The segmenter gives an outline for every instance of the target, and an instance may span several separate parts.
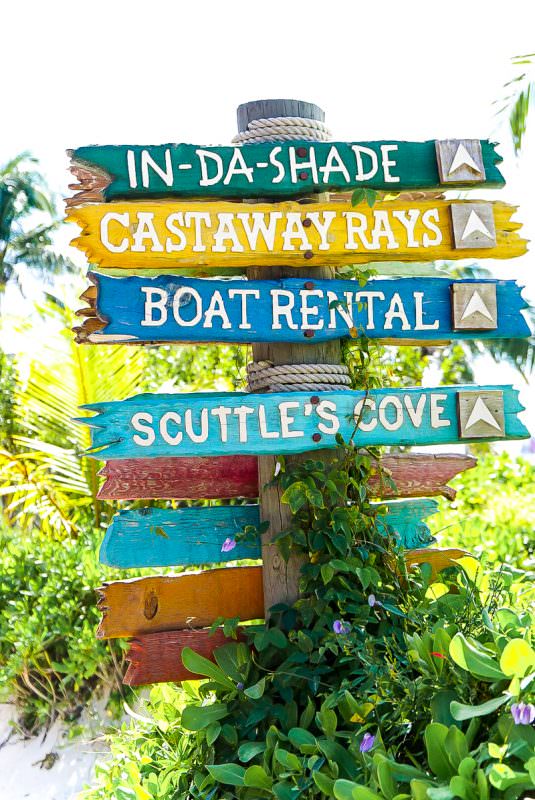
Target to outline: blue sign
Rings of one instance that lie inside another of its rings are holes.
[[[518,392],[509,386],[441,386],[434,388],[381,389],[368,391],[294,392],[265,394],[221,393],[142,394],[122,401],[100,403],[82,406],[96,416],[77,420],[90,426],[92,446],[87,454],[99,459],[136,457],[286,454],[335,447],[337,433],[359,446],[388,445],[423,445],[478,441],[527,438],[530,434],[517,415],[523,409],[518,399]]]
[[[311,343],[333,339],[366,336],[374,339],[393,340],[400,345],[417,341],[439,341],[470,338],[489,339],[529,337],[530,330],[521,312],[527,306],[515,281],[452,280],[445,278],[412,278],[372,280],[362,287],[356,280],[324,280],[296,279],[247,281],[238,279],[191,279],[173,276],[115,278],[91,272],[90,277],[97,286],[96,311],[105,326],[98,330],[78,328],[79,340],[93,343],[208,342],[250,342],[271,341]]]

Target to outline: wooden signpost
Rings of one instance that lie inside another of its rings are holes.
[[[89,307],[77,312],[85,321],[76,331],[78,341],[91,343],[238,342],[282,341],[307,343],[365,336],[399,345],[471,338],[518,338],[530,336],[529,328],[520,310],[528,306],[522,299],[520,287],[513,281],[475,280],[454,281],[442,278],[406,278],[394,280],[371,280],[363,287],[351,280],[309,280],[301,278],[274,280],[207,280],[172,276],[116,278],[92,273],[90,277],[96,289],[89,298]]]
[[[172,144],[157,146],[89,146],[70,151],[73,172],[79,183],[69,187],[78,191],[67,204],[116,200],[126,197],[162,196],[231,198],[268,197],[293,197],[314,192],[349,190],[364,187],[394,191],[440,187],[503,186],[504,180],[496,165],[501,161],[492,144],[485,140],[446,140],[421,142],[316,142],[312,141],[246,144],[242,146],[205,147],[191,144]]]
[[[304,269],[311,266],[357,264],[373,261],[487,258],[511,258],[526,253],[526,243],[517,233],[520,224],[511,220],[515,208],[499,202],[435,200],[418,202],[400,200],[378,203],[371,209],[366,203],[354,208],[349,202],[249,204],[244,205],[231,202],[201,203],[162,200],[90,204],[69,209],[68,219],[80,225],[83,233],[72,242],[87,255],[89,261],[103,270],[111,268],[175,271],[183,268],[199,272],[249,266],[264,267],[268,277],[270,267],[281,265]]]
[[[261,541],[234,542],[236,536],[247,526],[259,527],[261,521],[259,505],[243,505],[172,509],[146,508],[119,512],[108,528],[100,550],[100,562],[112,566],[126,568],[170,566],[188,566],[197,564],[212,564],[243,559],[261,559]],[[385,511],[377,518],[380,531],[395,538],[405,550],[429,545],[434,540],[423,520],[437,512],[438,503],[425,497],[412,500],[397,500],[383,504],[374,504],[376,509]],[[233,549],[225,549],[227,539],[235,543]]]
[[[518,392],[509,386],[454,387],[442,386],[435,389],[422,388],[324,392],[314,396],[307,392],[257,394],[216,392],[187,394],[138,395],[123,401],[83,406],[97,416],[77,420],[91,427],[92,447],[88,454],[97,458],[112,458],[273,454],[290,454],[335,447],[337,433],[361,446],[392,445],[423,445],[504,439],[526,438],[529,434],[517,415],[523,409],[518,400]]]
[[[258,465],[256,456],[242,456],[142,458],[108,460],[100,473],[106,478],[98,493],[98,498],[110,500],[149,499],[196,499],[257,498],[259,494]],[[369,490],[372,497],[390,498],[399,497],[429,497],[441,495],[452,501],[456,495],[455,490],[446,484],[458,474],[476,466],[476,459],[468,455],[456,454],[441,454],[395,453],[382,456],[381,461],[373,466],[369,482]]]
[[[75,243],[102,274],[92,272],[76,334],[78,342],[135,344],[227,342],[252,344],[254,364],[249,367],[249,387],[267,384],[260,392],[144,395],[85,406],[91,415],[78,421],[91,426],[90,457],[106,459],[101,499],[259,499],[256,504],[120,510],[106,532],[100,554],[101,562],[121,568],[206,565],[210,570],[116,581],[101,588],[99,638],[132,637],[125,680],[130,685],[195,677],[180,660],[186,646],[208,657],[226,640],[222,628],[210,635],[208,627],[219,619],[262,620],[274,603],[296,599],[301,562],[293,557],[284,565],[272,538],[288,524],[290,510],[280,502],[281,488],[271,481],[280,456],[287,453],[287,464],[311,457],[330,460],[338,433],[358,446],[463,443],[521,438],[529,434],[519,418],[518,392],[507,386],[462,386],[354,391],[340,363],[340,339],[364,336],[396,345],[442,343],[457,339],[521,338],[529,335],[520,288],[514,281],[410,277],[422,262],[435,259],[510,258],[526,252],[511,206],[479,200],[446,200],[423,192],[351,206],[347,193],[362,188],[389,192],[502,185],[498,156],[489,141],[468,139],[421,142],[328,142],[321,108],[298,101],[258,101],[239,106],[240,146],[208,147],[189,145],[83,147],[71,152],[76,194],[68,201],[70,219],[82,228]],[[367,491],[384,502],[376,504],[378,529],[404,546],[407,567],[430,562],[433,572],[453,564],[465,551],[434,549],[426,519],[437,510],[433,495],[456,496],[447,481],[476,463],[469,455],[385,454],[373,467]],[[365,284],[336,278],[334,268],[346,264],[383,264],[394,261],[406,263],[407,275],[395,280],[374,279]],[[260,540],[237,534],[264,521],[270,526]],[[248,280],[216,278],[245,272]],[[346,192],[338,198],[319,193]],[[233,566],[244,558],[253,565]]]

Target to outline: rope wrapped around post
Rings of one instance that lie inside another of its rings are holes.
[[[328,141],[332,138],[331,133],[325,124],[318,120],[295,117],[274,117],[272,118],[253,120],[248,123],[247,130],[239,132],[231,141],[236,144],[275,141],[290,141],[294,140],[317,141]]]
[[[295,364],[274,366],[270,361],[261,361],[257,362],[250,362],[247,367],[248,392],[261,392],[324,391],[346,391],[351,384],[348,367],[338,364]]]

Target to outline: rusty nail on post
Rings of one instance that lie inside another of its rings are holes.
[[[321,439],[321,434],[317,433],[314,433],[312,437],[313,441],[315,442],[319,442]]]
[[[304,284],[304,289],[309,290],[310,290],[314,289],[314,285],[315,285],[313,281],[306,281]]]
[[[312,396],[310,399],[310,403],[313,405],[315,405],[319,404],[320,401],[318,396]]]
[[[303,171],[299,173],[299,179],[303,181],[306,180],[309,176],[307,172],[305,171]]]
[[[302,158],[306,156],[307,156],[308,152],[306,148],[304,147],[298,147],[296,150],[297,157],[298,156]]]
[[[313,252],[311,251],[306,251],[304,254],[304,258],[308,260],[312,258],[313,258]]]
[[[305,330],[304,332],[304,336],[307,338],[313,338],[314,336],[314,331],[312,330]]]
[[[303,227],[307,228],[311,226],[312,224],[312,220],[309,218],[307,217],[302,221]]]

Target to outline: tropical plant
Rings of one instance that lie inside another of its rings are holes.
[[[20,286],[20,269],[23,264],[42,280],[50,282],[51,276],[60,273],[77,271],[71,260],[54,251],[53,246],[52,235],[61,223],[57,218],[56,207],[43,177],[35,168],[38,161],[27,152],[23,152],[0,168],[0,294],[9,281],[14,281]],[[45,221],[31,226],[39,212],[45,217]]]
[[[105,643],[96,639],[95,632],[99,614],[95,601],[95,590],[104,580],[119,575],[98,564],[97,550],[101,534],[90,530],[81,530],[77,539],[55,539],[34,529],[23,531],[0,525],[0,699],[16,704],[18,725],[25,735],[35,733],[44,725],[48,725],[58,716],[74,721],[93,692],[113,692],[116,698],[121,690],[120,678],[122,674],[124,644],[111,642]]]
[[[275,798],[281,800],[322,798],[380,800],[492,800],[499,797],[515,800],[531,785],[535,760],[535,735],[529,724],[535,716],[533,622],[529,612],[510,608],[521,574],[508,569],[486,573],[474,558],[465,556],[433,579],[429,565],[409,573],[396,542],[380,533],[364,489],[369,468],[369,458],[340,443],[337,460],[331,464],[310,460],[282,470],[276,479],[293,514],[289,527],[276,538],[282,558],[293,552],[308,557],[302,572],[302,598],[292,606],[275,606],[268,624],[241,626],[246,641],[231,643],[215,650],[215,664],[188,648],[181,655],[186,667],[207,680],[152,689],[146,713],[135,714],[132,724],[113,739],[113,758],[99,768],[97,786],[85,794],[86,799],[217,800]],[[225,620],[227,635],[236,629],[236,621]],[[248,529],[240,537],[259,535]]]
[[[515,151],[518,155],[522,147],[524,136],[526,132],[529,112],[532,105],[535,89],[535,82],[534,65],[535,53],[513,57],[512,63],[514,67],[523,67],[520,71],[504,85],[504,96],[495,102],[499,106],[497,115],[507,114]]]
[[[50,333],[45,339],[35,343],[26,377],[20,380],[14,395],[15,418],[24,432],[11,437],[16,451],[0,450],[0,493],[5,498],[4,515],[9,523],[27,529],[34,527],[49,533],[74,534],[78,529],[81,521],[99,526],[101,518],[101,505],[98,499],[98,461],[81,457],[90,444],[90,435],[87,426],[77,424],[75,418],[80,415],[80,407],[91,402],[122,399],[136,392],[142,384],[145,358],[143,349],[115,346],[81,347],[74,343],[71,328],[75,320],[69,311],[59,302],[50,298],[42,309],[48,316]]]

